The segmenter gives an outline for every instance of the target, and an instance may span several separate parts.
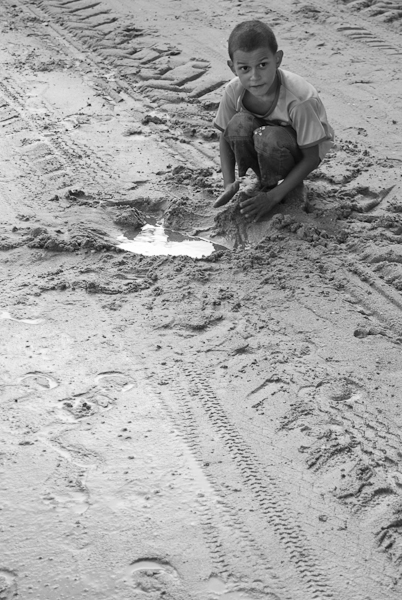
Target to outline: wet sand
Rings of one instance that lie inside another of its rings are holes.
[[[401,595],[402,442],[400,422],[402,317],[401,114],[402,7],[396,2],[249,2],[169,0],[32,1],[2,3],[0,31],[0,282],[0,475],[1,540],[0,595],[2,599],[230,600],[399,599]],[[260,18],[273,25],[285,55],[283,67],[301,74],[319,89],[337,136],[336,148],[315,173],[259,224],[244,221],[237,204],[253,177],[241,183],[240,191],[224,207],[212,207],[222,190],[217,135],[211,124],[224,85],[232,76],[226,65],[226,38],[236,21]]]

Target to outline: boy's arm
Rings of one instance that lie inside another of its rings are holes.
[[[245,200],[240,204],[241,212],[247,218],[257,222],[259,218],[271,210],[277,204],[282,201],[284,197],[307,177],[307,175],[319,166],[320,162],[318,145],[305,148],[301,148],[302,158],[279,185],[267,192],[262,192],[252,197]]]
[[[224,191],[214,203],[214,207],[219,207],[229,202],[239,189],[240,182],[235,179],[235,156],[230,146],[224,137],[223,133],[220,134],[220,159],[222,175],[223,177]]]
[[[233,152],[229,144],[226,140],[222,132],[220,135],[220,161],[222,174],[225,187],[235,181],[235,157]]]

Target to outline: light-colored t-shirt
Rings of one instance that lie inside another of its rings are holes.
[[[268,124],[293,127],[297,136],[297,143],[300,148],[306,148],[318,145],[321,160],[334,144],[334,132],[328,121],[325,109],[316,89],[302,77],[286,70],[278,69],[280,87],[273,104],[268,112],[264,115],[253,114]],[[239,78],[235,77],[227,84],[213,124],[220,130],[224,131],[232,117],[237,113],[242,111],[250,113],[243,105],[243,100],[245,89],[240,82]]]

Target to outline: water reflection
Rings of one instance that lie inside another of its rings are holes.
[[[162,224],[147,224],[131,239],[125,235],[121,235],[117,239],[119,243],[118,247],[128,251],[149,256],[163,255],[184,256],[189,256],[195,258],[200,258],[211,255],[214,250],[226,248],[215,245],[210,241],[195,237],[185,236],[177,232],[166,230]]]

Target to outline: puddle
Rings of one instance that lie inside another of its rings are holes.
[[[194,258],[202,258],[210,255],[216,250],[227,250],[224,246],[217,245],[207,240],[200,238],[182,234],[174,231],[165,229],[163,224],[154,223],[156,224],[147,223],[140,231],[133,234],[132,238],[122,235],[117,238],[119,243],[118,247],[124,250],[147,256],[159,256],[163,255],[182,256],[188,256]]]

